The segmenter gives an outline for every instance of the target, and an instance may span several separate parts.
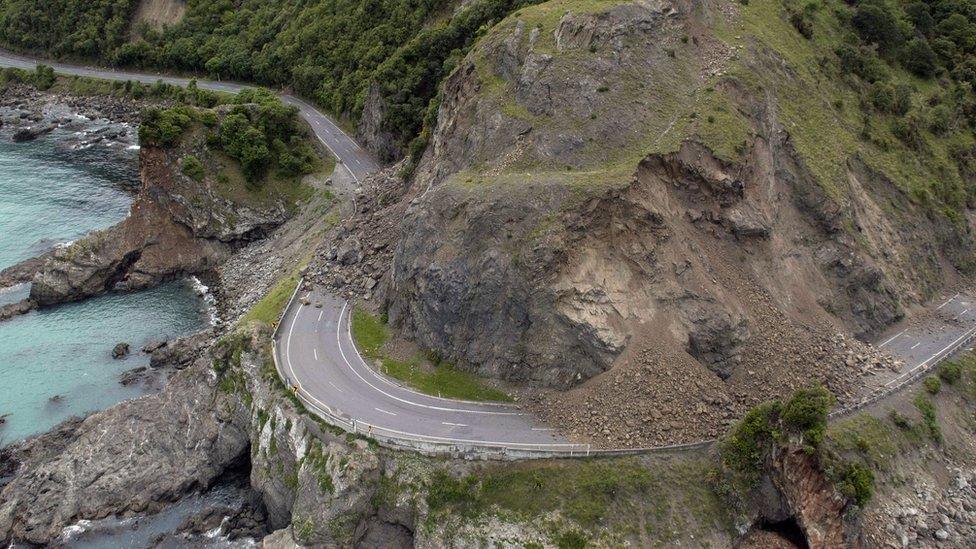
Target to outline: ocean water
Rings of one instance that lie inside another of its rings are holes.
[[[188,280],[137,293],[108,295],[34,312],[0,323],[0,415],[8,414],[0,428],[0,446],[46,430],[68,417],[100,409],[141,394],[138,388],[127,388],[118,383],[119,373],[148,363],[148,357],[138,350],[149,341],[184,335],[204,327],[209,321],[208,307]],[[0,133],[0,269],[43,252],[55,245],[77,239],[93,229],[104,228],[124,218],[138,181],[136,153],[123,145],[97,145],[83,149],[72,148],[78,137],[71,132],[60,131],[32,143],[12,144],[7,133]],[[133,353],[125,360],[113,360],[110,353],[115,343],[129,342]],[[26,296],[27,286],[0,293],[0,303],[10,302]]]

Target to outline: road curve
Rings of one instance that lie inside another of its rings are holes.
[[[307,121],[317,137],[333,154],[358,183],[368,175],[378,170],[379,165],[370,154],[348,135],[329,117],[302,99],[286,94],[279,94],[282,101],[298,108],[303,119]],[[192,79],[140,72],[124,71],[107,68],[86,67],[55,62],[38,60],[0,50],[0,67],[11,67],[32,70],[39,64],[44,64],[53,68],[58,73],[110,80],[122,81],[129,80],[150,84],[162,81],[166,83],[185,87]],[[250,86],[245,84],[197,79],[198,88],[230,93],[236,93]]]
[[[400,385],[369,367],[359,354],[353,342],[350,328],[351,306],[346,302],[325,294],[303,292],[300,299],[296,299],[285,313],[277,332],[276,356],[281,373],[290,387],[298,387],[303,397],[348,424],[355,423],[357,432],[444,444],[461,444],[531,450],[578,450],[586,446],[569,443],[553,430],[536,422],[533,416],[508,405],[450,400],[422,394]],[[303,300],[312,304],[302,306]]]
[[[580,450],[586,446],[569,443],[550,429],[535,422],[533,417],[510,406],[464,402],[424,395],[397,384],[372,370],[361,358],[351,338],[349,305],[335,297],[317,294],[309,297],[323,307],[303,306],[297,301],[287,310],[277,331],[276,359],[287,384],[299,387],[303,397],[364,433],[443,444],[464,444],[530,450]],[[281,93],[282,102],[296,106],[319,140],[336,156],[357,183],[380,167],[373,157],[326,115],[304,100]],[[165,75],[82,66],[33,59],[0,50],[0,66],[32,70],[42,63],[63,74],[119,81],[131,80],[149,84],[159,82],[186,87],[191,79]],[[197,79],[198,88],[235,94],[246,88],[245,84]]]

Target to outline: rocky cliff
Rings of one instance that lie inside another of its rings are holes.
[[[731,393],[750,393],[753,382],[774,393],[787,391],[799,372],[835,385],[840,394],[851,380],[846,366],[826,360],[824,339],[840,331],[867,337],[904,316],[905,310],[956,278],[973,246],[968,224],[945,216],[911,195],[887,162],[890,154],[864,143],[833,151],[828,174],[822,157],[810,152],[811,121],[796,120],[793,99],[811,76],[793,67],[774,41],[730,33],[752,31],[753,18],[769,15],[725,2],[641,1],[595,7],[574,1],[557,1],[523,9],[494,28],[447,79],[435,131],[416,172],[391,271],[388,303],[390,320],[423,345],[489,375],[566,389],[609,370],[625,348],[644,343],[679,349],[728,386]]]
[[[111,228],[94,233],[54,253],[33,278],[30,298],[41,306],[75,300],[109,291],[142,289],[162,282],[211,270],[228,257],[235,246],[263,236],[289,217],[284,204],[279,202],[261,210],[223,198],[212,186],[197,181],[179,171],[180,158],[190,153],[184,149],[168,150],[145,146],[140,152],[140,168],[142,187],[126,219]]]

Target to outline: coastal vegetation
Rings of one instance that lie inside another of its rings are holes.
[[[402,147],[421,132],[425,116],[442,80],[477,38],[493,24],[531,0],[478,0],[455,12],[456,4],[449,0],[378,0],[365,3],[355,0],[337,0],[298,3],[281,0],[202,0],[189,3],[181,22],[159,30],[132,22],[136,0],[99,0],[95,2],[2,0],[0,4],[0,43],[19,51],[69,59],[90,59],[117,66],[164,69],[291,88],[335,114],[356,121],[363,110],[370,87],[375,86],[386,107],[381,126],[398,136]]]

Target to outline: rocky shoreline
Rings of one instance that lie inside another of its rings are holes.
[[[293,221],[281,206],[263,211],[241,207],[201,190],[175,170],[179,154],[148,148],[140,150],[142,184],[129,217],[114,227],[6,269],[0,275],[0,287],[33,282],[30,299],[0,307],[0,319],[41,307],[84,298],[108,291],[131,291],[189,275],[199,275],[201,290],[211,295],[218,322],[214,327],[180,339],[131,350],[149,356],[149,364],[122,373],[119,383],[140,386],[148,395],[84,417],[69,420],[49,432],[0,449],[0,542],[9,539],[13,508],[40,495],[35,485],[16,485],[26,475],[45,475],[51,460],[68,447],[87,455],[100,447],[107,452],[105,461],[92,463],[87,457],[84,469],[91,473],[114,463],[118,454],[131,455],[116,445],[130,443],[142,447],[151,439],[155,458],[141,465],[131,461],[104,479],[112,486],[89,494],[85,501],[73,501],[79,512],[63,516],[64,523],[41,515],[14,538],[43,544],[59,540],[111,537],[118,528],[108,519],[154,521],[155,512],[178,507],[190,498],[211,501],[151,543],[191,544],[219,533],[221,540],[249,539],[266,535],[268,523],[263,504],[240,476],[232,483],[241,503],[230,505],[209,495],[226,488],[225,476],[246,465],[246,438],[238,428],[227,427],[210,365],[213,348],[236,320],[259,300],[304,250],[307,231],[323,221],[315,213],[300,211]],[[72,146],[107,145],[108,138],[121,149],[136,146],[134,124],[146,103],[97,97],[85,98],[46,94],[17,86],[0,102],[1,138],[12,139],[19,129],[38,128],[37,135],[71,129]],[[116,485],[153,474],[159,473],[141,489],[145,497],[129,499],[131,490]],[[88,132],[83,122],[103,118],[127,131]],[[87,426],[101,428],[112,423],[113,440],[94,442],[98,435]],[[325,193],[311,202],[317,213],[334,206]],[[313,188],[330,184],[323,176],[309,176]],[[201,434],[196,445],[186,440],[190,426]],[[139,257],[131,262],[133,249]],[[63,488],[54,492],[63,498]]]

